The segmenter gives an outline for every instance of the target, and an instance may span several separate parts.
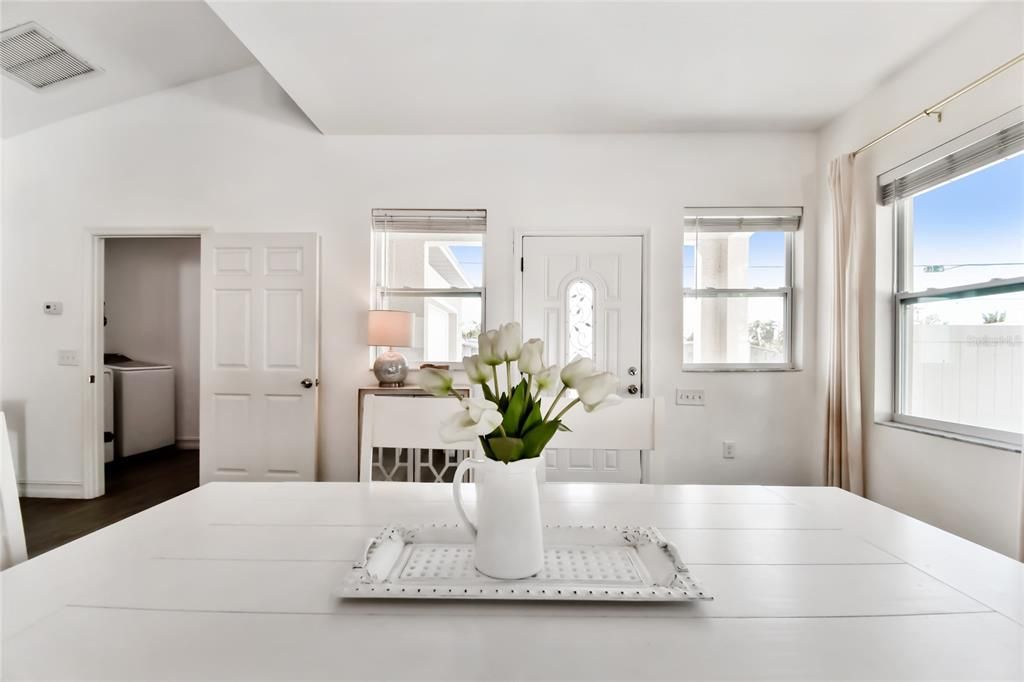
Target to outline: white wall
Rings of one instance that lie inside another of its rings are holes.
[[[867,266],[861,281],[862,349],[862,392],[868,405],[864,415],[867,497],[1002,552],[1015,556],[1019,539],[1021,454],[955,441],[881,425],[889,416],[892,348],[891,301],[891,211],[875,209],[876,176],[1024,103],[1024,68],[1018,67],[947,106],[941,125],[931,120],[918,122],[859,156],[856,164],[857,210],[867,231],[863,252]],[[1024,4],[1008,3],[987,7],[828,126],[821,133],[819,148],[821,227],[818,270],[821,282],[832,282],[831,229],[824,173],[829,159],[855,149],[1024,50]],[[830,295],[826,288],[819,299],[819,337],[827,338]],[[820,388],[823,392],[827,346],[823,345],[819,357],[822,363]]]
[[[218,231],[316,231],[322,235],[321,468],[324,479],[352,479],[355,474],[356,387],[370,383],[364,315],[370,300],[370,212],[375,207],[481,207],[489,210],[486,259],[487,317],[491,325],[513,317],[513,231],[518,228],[638,226],[652,230],[652,389],[669,403],[661,441],[672,445],[659,452],[654,465],[657,481],[816,484],[822,439],[822,415],[816,396],[815,290],[815,136],[810,134],[713,134],[629,136],[457,136],[327,137],[320,135],[259,66],[145,97],[6,140],[3,174],[4,287],[3,318],[4,405],[17,414],[11,426],[21,431],[21,470],[33,481],[80,481],[81,387],[77,370],[56,366],[55,349],[81,347],[83,235],[84,226],[209,226]],[[808,214],[800,241],[802,282],[797,300],[802,338],[799,359],[809,372],[682,375],[681,252],[684,205],[805,205]],[[675,386],[706,389],[706,408],[671,406]],[[39,308],[43,299],[64,300],[65,315],[45,318]],[[737,460],[721,459],[722,439],[737,441]]]
[[[175,370],[176,439],[194,445],[199,439],[199,394],[200,242],[198,238],[112,238],[106,240],[105,265],[105,312],[108,323],[105,329],[105,352],[124,354],[133,359],[170,364]]]

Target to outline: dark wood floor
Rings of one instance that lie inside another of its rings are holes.
[[[199,479],[198,450],[180,450],[170,447],[121,459],[106,465],[106,495],[92,500],[77,500],[22,498],[21,505],[29,557],[35,556],[130,516],[197,487]]]

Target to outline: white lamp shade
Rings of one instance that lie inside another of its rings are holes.
[[[405,311],[387,310],[370,310],[368,318],[368,345],[375,346],[409,347],[412,341],[413,313]]]

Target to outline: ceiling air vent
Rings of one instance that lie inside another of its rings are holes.
[[[0,63],[5,73],[37,90],[41,90],[95,73],[97,69],[68,51],[36,23],[31,22],[3,31],[0,35]]]

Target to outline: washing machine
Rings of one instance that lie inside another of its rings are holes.
[[[127,360],[106,365],[111,370],[113,379],[114,425],[114,453],[116,457],[126,457],[175,444],[175,409],[174,368],[170,365],[134,360]]]

